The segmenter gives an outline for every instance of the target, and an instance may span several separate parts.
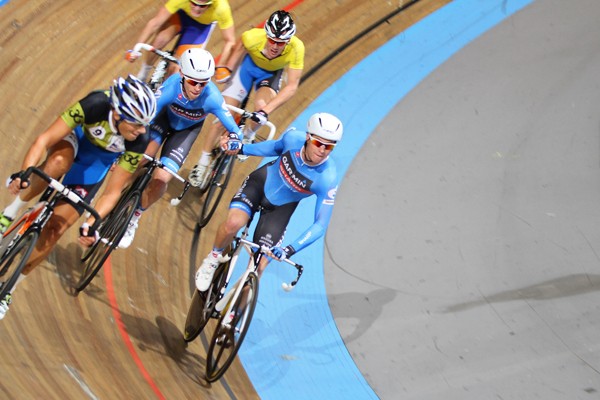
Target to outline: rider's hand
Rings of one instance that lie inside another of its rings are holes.
[[[28,180],[22,180],[22,176],[25,171],[20,171],[15,173],[14,173],[7,179],[6,184],[8,189],[11,194],[16,195],[23,189],[27,188],[31,182]]]
[[[268,120],[268,115],[265,111],[261,110],[251,113],[250,118],[253,121],[257,123],[261,126],[263,126]]]
[[[127,61],[132,62],[133,62],[143,55],[142,54],[142,53],[138,51],[130,50],[129,49],[126,53],[125,58]]]
[[[80,226],[80,236],[78,240],[80,244],[86,247],[92,246],[99,238],[99,234],[96,230],[92,230],[90,226],[86,221]]]
[[[225,83],[229,81],[231,77],[232,70],[225,66],[217,66],[215,70],[214,78],[216,83]]]
[[[242,146],[242,142],[241,141],[236,133],[230,132],[228,136],[227,142],[224,143],[223,150],[228,154],[235,154],[240,150]]]
[[[286,246],[282,248],[283,247],[274,247],[270,249],[271,253],[278,259],[282,261],[292,256],[295,252],[295,251],[291,245]]]

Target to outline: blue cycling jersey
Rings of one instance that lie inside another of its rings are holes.
[[[211,81],[205,86],[201,94],[196,99],[191,101],[187,99],[183,92],[181,78],[181,74],[175,74],[170,76],[156,92],[157,100],[157,108],[159,112],[166,107],[170,126],[174,131],[179,131],[185,129],[203,122],[209,113],[215,115],[229,132],[236,132],[241,140],[242,134],[231,114],[225,105],[225,102],[221,93],[215,84]]]
[[[317,196],[313,224],[290,245],[297,251],[301,250],[322,236],[325,232],[332,214],[338,183],[337,169],[334,161],[330,157],[317,166],[310,166],[305,163],[302,157],[302,149],[306,140],[306,133],[292,129],[286,132],[277,140],[267,141],[243,146],[243,154],[266,157],[271,156],[280,156],[275,161],[267,167],[267,175],[264,190],[265,196],[270,203],[276,206],[299,201],[312,195]]]

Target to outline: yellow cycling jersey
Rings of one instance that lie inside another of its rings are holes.
[[[228,0],[214,0],[213,2],[203,14],[198,17],[191,16],[191,4],[189,0],[168,0],[164,7],[169,11],[169,13],[173,14],[182,9],[189,17],[198,22],[205,25],[209,25],[214,22],[217,22],[218,27],[221,29],[226,29],[232,27],[234,24],[232,13]]]
[[[266,45],[267,37],[265,30],[261,28],[255,28],[247,31],[242,34],[242,42],[247,52],[253,61],[258,67],[268,71],[274,71],[282,69],[288,66],[292,69],[304,69],[304,58],[305,48],[303,42],[295,36],[292,37],[280,56],[273,59],[266,58],[262,52]]]
[[[84,98],[68,107],[61,115],[62,120],[73,130],[80,126],[86,139],[100,150],[116,153],[121,153],[117,163],[126,170],[130,172],[135,171],[145,149],[144,135],[140,135],[134,142],[127,142],[117,131],[111,122],[112,108],[109,101],[109,91],[96,91],[91,93]],[[134,148],[139,151],[131,151]]]

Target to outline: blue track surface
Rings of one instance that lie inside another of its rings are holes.
[[[261,399],[374,399],[378,398],[362,375],[347,350],[335,324],[328,303],[323,271],[323,240],[295,256],[294,260],[305,266],[305,272],[297,288],[291,293],[282,292],[281,281],[289,281],[295,277],[291,268],[273,263],[266,271],[261,280],[259,302],[250,330],[240,351],[240,357]],[[467,44],[509,16],[534,1],[532,0],[456,0],[410,28],[383,46],[353,68],[312,103],[291,125],[303,129],[309,116],[316,112],[329,112],[338,116],[345,125],[345,138],[333,153],[342,176],[369,135],[402,98],[430,73]],[[313,219],[314,202],[306,199],[297,209],[287,233],[288,239],[298,236]]]

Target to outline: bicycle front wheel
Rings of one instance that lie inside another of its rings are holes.
[[[235,300],[234,315],[222,315],[211,340],[207,354],[206,367],[206,380],[209,382],[214,382],[222,377],[234,360],[248,330],[255,309],[258,296],[258,277],[254,274],[250,274],[244,284],[241,296]]]
[[[40,233],[36,230],[30,230],[22,236],[10,247],[6,249],[0,260],[0,299],[3,299],[7,293],[11,291],[28,260],[34,248]]]
[[[206,226],[212,217],[218,205],[229,182],[233,169],[234,156],[224,155],[218,160],[214,175],[210,181],[208,187],[204,202],[198,222],[199,227],[201,228]]]
[[[184,330],[184,339],[187,343],[193,341],[202,331],[214,313],[216,304],[221,297],[220,291],[225,283],[227,275],[228,264],[221,264],[216,271],[212,282],[208,289],[204,292],[194,291],[186,319]]]
[[[128,196],[125,201],[119,203],[106,220],[104,221],[99,229],[100,238],[92,248],[89,253],[86,253],[82,259],[83,269],[79,280],[75,288],[77,292],[84,290],[100,270],[112,252],[118,245],[125,232],[139,202],[140,197],[140,193],[136,192]]]

